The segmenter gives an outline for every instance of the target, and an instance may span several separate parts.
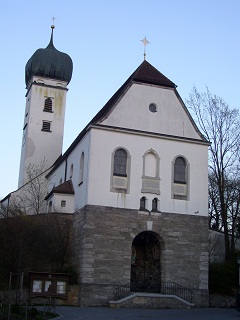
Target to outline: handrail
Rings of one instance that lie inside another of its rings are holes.
[[[178,284],[178,283],[171,281],[165,281],[167,282],[162,282],[157,291],[156,290],[156,286],[152,292],[150,288],[145,289],[141,288],[141,290],[136,290],[132,291],[130,283],[116,287],[113,291],[114,296],[114,300],[118,300],[127,296],[135,292],[142,292],[155,293],[159,293],[169,295],[174,295],[187,301],[191,303],[192,303],[194,296],[194,292],[191,290]]]
[[[120,286],[115,288],[113,291],[114,296],[114,300],[118,300],[127,296],[131,294],[132,292],[131,293],[130,283],[126,283],[128,284],[122,285]]]
[[[162,282],[161,287],[161,292],[162,294],[166,294],[175,295],[191,303],[192,303],[194,296],[194,292],[191,290],[178,284],[178,283],[171,281],[167,282]]]

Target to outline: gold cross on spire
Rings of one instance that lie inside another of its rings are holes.
[[[146,58],[146,46],[150,43],[147,39],[145,35],[145,38],[142,40],[139,41],[143,42],[144,46],[144,61]]]

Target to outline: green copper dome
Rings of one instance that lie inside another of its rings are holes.
[[[25,81],[27,85],[30,80],[32,76],[39,76],[65,81],[68,83],[70,82],[72,75],[73,65],[72,60],[68,54],[59,51],[54,47],[53,42],[53,32],[54,26],[52,26],[52,30],[51,37],[50,41],[48,45],[45,49],[38,49],[32,56],[28,61],[25,68]]]

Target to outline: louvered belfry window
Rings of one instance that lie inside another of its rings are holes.
[[[44,105],[44,109],[43,110],[47,112],[52,112],[52,99],[50,98],[46,98],[48,99],[45,99]]]
[[[51,122],[47,121],[43,121],[42,126],[42,131],[45,131],[50,132],[51,130]]]

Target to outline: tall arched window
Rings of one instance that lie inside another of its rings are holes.
[[[83,181],[84,166],[84,152],[82,152],[80,159],[80,168],[79,179],[79,183],[80,185]]]
[[[115,175],[122,176],[126,176],[127,174],[127,152],[123,149],[119,148],[121,149],[117,149],[114,155],[114,169],[113,174]]]
[[[71,164],[70,171],[69,179],[70,177],[70,180],[73,176],[73,164]]]
[[[147,206],[147,201],[146,197],[143,196],[140,200],[140,209],[141,211],[145,211]]]
[[[48,212],[51,213],[52,211],[52,205],[53,207],[52,202],[53,201],[50,201],[48,207]]]
[[[122,148],[117,148],[112,154],[112,158],[111,175],[112,179],[111,180],[111,191],[116,192],[129,192],[130,167],[130,157],[129,153],[126,149]]]
[[[146,193],[160,194],[160,179],[159,175],[160,159],[157,153],[153,149],[149,149],[143,156],[143,163],[142,184],[142,192]]]
[[[174,182],[177,183],[186,183],[186,162],[184,158],[182,157],[177,157],[174,163]]]
[[[188,195],[189,187],[189,165],[186,159],[182,156],[177,156],[173,162],[173,172],[172,193],[172,197],[175,199],[184,200],[188,200],[189,194]]]
[[[154,198],[152,201],[152,211],[154,212],[158,211],[158,198]]]

